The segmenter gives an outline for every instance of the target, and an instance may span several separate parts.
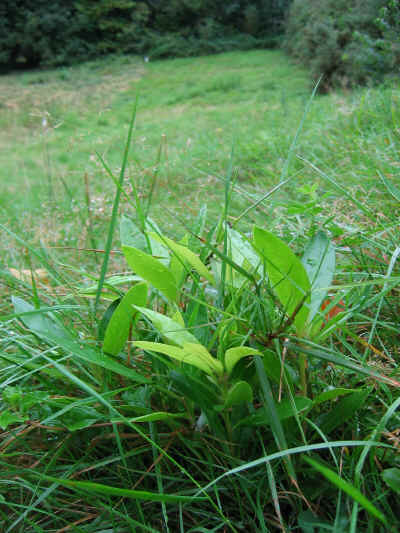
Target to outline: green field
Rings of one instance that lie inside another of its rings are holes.
[[[173,533],[228,531],[373,532],[398,531],[400,523],[396,502],[400,488],[399,433],[399,342],[400,86],[394,82],[376,87],[320,94],[310,83],[307,71],[292,63],[281,51],[255,51],[145,63],[139,57],[116,57],[68,68],[11,74],[0,77],[0,218],[1,226],[0,289],[1,302],[0,529],[6,533],[169,531]],[[128,154],[125,149],[132,117],[135,123]]]

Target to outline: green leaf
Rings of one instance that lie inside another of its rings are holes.
[[[342,396],[350,394],[355,392],[357,393],[358,391],[354,389],[338,388],[334,388],[323,392],[314,398],[313,403],[314,407],[315,406],[328,401],[334,400],[340,396]]]
[[[239,346],[241,347],[236,347],[228,349],[225,353],[225,359],[224,357],[226,371],[230,374],[238,361],[247,356],[252,355],[257,355],[262,356],[263,354],[259,351],[250,347],[244,346]]]
[[[224,408],[227,408],[245,403],[251,403],[253,400],[253,392],[251,386],[247,382],[243,381],[239,381],[232,386],[227,393],[224,404]]]
[[[178,292],[173,275],[166,266],[150,255],[136,248],[126,246],[122,246],[122,250],[129,265],[132,269],[135,272],[161,292],[171,301],[177,302]]]
[[[210,375],[216,374],[222,374],[222,366],[220,362],[211,356],[211,355],[202,345],[189,343],[185,344],[183,348],[164,344],[145,341],[138,341],[133,343],[136,347],[142,348],[144,350],[151,351],[169,356],[171,358],[183,363],[189,364],[196,367]]]
[[[117,308],[121,301],[121,298],[117,298],[109,304],[100,321],[100,323],[98,329],[98,339],[100,342],[104,340],[105,333],[112,316]]]
[[[298,381],[298,372],[288,364],[283,363],[274,351],[267,349],[263,349],[263,358],[262,360],[265,372],[268,377],[273,380],[276,384],[280,384],[282,379],[282,363],[284,366],[284,374],[287,380],[292,384]]]
[[[164,236],[160,236],[153,232],[150,232],[149,235],[154,240],[167,245],[178,258],[180,258],[183,263],[188,263],[202,276],[213,284],[215,284],[215,281],[211,273],[202,262],[199,257],[188,248],[187,247],[177,243],[170,239]]]
[[[271,284],[287,314],[291,316],[301,303],[308,304],[310,300],[310,283],[306,272],[301,262],[287,245],[283,241],[267,231],[255,226],[254,229],[254,245],[256,250],[265,261],[265,267]],[[302,305],[295,317],[294,322],[299,333],[301,333],[303,329],[309,313],[307,305]]]
[[[357,488],[350,483],[346,481],[338,475],[335,472],[307,456],[303,456],[304,461],[305,461],[332,483],[340,490],[341,490],[347,494],[360,504],[367,512],[385,524],[387,524],[387,520],[383,513],[376,508]]]
[[[172,320],[179,324],[184,328],[185,328],[185,324],[184,319],[178,308],[173,312],[172,319]]]
[[[195,497],[171,494],[161,494],[144,491],[140,491],[110,486],[98,483],[79,481],[72,481],[60,478],[55,478],[50,476],[42,475],[41,478],[78,491],[82,491],[92,493],[98,493],[110,496],[114,496],[123,497],[131,499],[136,499],[144,501],[152,501],[170,503],[188,502],[205,500],[205,497]]]
[[[211,355],[205,347],[198,343],[192,344],[194,343],[185,343],[183,347],[185,350],[190,352],[200,360],[206,361],[212,368],[213,372],[218,375],[221,376],[223,372],[223,368],[222,363]]]
[[[128,338],[130,325],[133,318],[137,311],[132,305],[144,306],[146,304],[148,287],[146,283],[144,282],[133,286],[122,299],[112,315],[105,332],[103,347],[103,351],[116,356],[123,348]]]
[[[353,418],[354,414],[363,406],[371,390],[370,388],[354,392],[335,403],[330,412],[326,414],[326,417],[321,425],[321,429],[324,433],[328,434],[348,420]]]
[[[12,412],[9,410],[5,410],[1,412],[0,417],[0,427],[4,430],[6,430],[9,425],[14,425],[12,424],[19,423],[24,422],[24,421],[29,419],[29,417],[27,416],[22,416],[21,414]]]
[[[227,226],[227,230],[231,251],[232,256],[232,260],[239,265],[244,267],[245,263],[252,266],[252,271],[257,271],[262,265],[259,256],[255,253],[254,249],[248,239],[244,237],[237,231]]]
[[[382,478],[387,485],[394,491],[400,494],[400,468],[394,467],[393,468],[385,469],[382,473]]]
[[[56,318],[53,314],[37,309],[32,305],[26,302],[22,299],[16,296],[12,296],[11,299],[14,307],[15,313],[23,315],[20,319],[31,331],[40,335],[46,333],[50,334],[55,337],[66,338],[73,338],[72,334],[61,325],[60,323],[56,322]]]
[[[198,343],[198,340],[188,331],[178,322],[172,319],[167,316],[152,310],[138,306],[134,306],[137,310],[149,319],[165,340],[174,345],[182,347],[186,343]]]
[[[55,418],[70,431],[74,431],[82,429],[89,427],[95,423],[103,416],[92,407],[88,406],[75,406],[62,413],[59,417]]]
[[[150,245],[151,249],[151,254],[155,257],[164,265],[168,267],[170,263],[170,259],[168,247],[163,243],[153,238],[152,234],[150,233],[154,232],[158,235],[163,235],[156,223],[152,219],[148,218],[146,225],[146,230]]]
[[[311,300],[309,310],[308,322],[311,322],[315,315],[316,315],[327,292],[327,288],[331,285],[335,270],[335,249],[324,232],[320,231],[312,237],[305,250],[302,260],[304,266],[311,284]]]
[[[120,222],[120,238],[122,246],[128,246],[136,248],[141,250],[145,252],[148,250],[146,239],[143,233],[135,223],[129,218],[124,215],[122,215]]]
[[[45,403],[49,399],[50,395],[48,392],[38,390],[30,392],[25,389],[27,388],[20,387],[6,386],[2,393],[2,398],[3,402],[24,414],[33,406],[41,403]]]
[[[290,399],[286,399],[276,404],[276,413],[279,420],[282,421],[294,417],[296,413],[299,414],[309,409],[312,405],[312,400],[305,397],[294,397],[294,407]],[[271,424],[271,417],[264,408],[259,408],[256,413],[242,420],[238,425],[264,426]]]

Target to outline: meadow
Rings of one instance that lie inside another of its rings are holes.
[[[113,57],[72,67],[10,74],[0,77],[0,201],[1,245],[0,282],[1,306],[0,521],[3,532],[248,531],[355,532],[398,531],[400,523],[396,502],[400,490],[399,361],[399,316],[400,88],[395,79],[377,87],[322,94],[310,84],[307,71],[292,63],[282,52],[258,50],[194,58],[146,62],[136,57]]]

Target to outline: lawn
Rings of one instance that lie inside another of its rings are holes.
[[[0,268],[1,317],[0,326],[1,365],[0,521],[5,532],[246,531],[363,531],[397,531],[400,520],[395,504],[400,485],[399,436],[399,319],[400,87],[394,80],[378,87],[321,94],[310,84],[307,72],[278,51],[255,50],[195,58],[148,62],[136,57],[114,57],[64,69],[9,74],[0,78],[0,154],[2,254]]]

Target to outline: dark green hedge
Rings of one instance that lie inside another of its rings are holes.
[[[381,81],[384,76],[399,69],[400,63],[399,47],[400,41],[400,0],[294,0],[289,10],[284,45],[287,52],[302,64],[310,68],[314,81],[322,75],[322,87],[328,89],[333,86],[351,86],[376,81]]]
[[[67,64],[109,53],[140,53],[155,57],[182,56],[261,46],[273,46],[283,31],[283,21],[290,0],[235,0],[231,1],[213,0],[51,0],[3,0],[0,4],[0,67],[6,69]]]

